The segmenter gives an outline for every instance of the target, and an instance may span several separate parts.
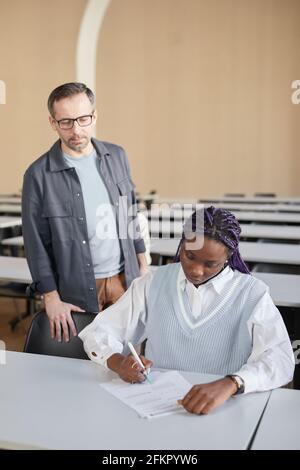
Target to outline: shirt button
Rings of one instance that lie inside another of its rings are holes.
[[[81,242],[84,244],[86,244],[86,241],[84,240]]]
[[[83,221],[85,219],[82,217],[78,217],[78,220]]]
[[[117,202],[114,204],[117,206],[119,206],[119,203]]]
[[[80,193],[77,193],[77,197],[80,197]]]
[[[97,357],[97,354],[93,351],[91,354],[95,357]]]
[[[92,265],[89,263],[87,263],[86,266],[89,267]]]
[[[94,288],[92,287],[89,288],[90,291],[94,291]]]

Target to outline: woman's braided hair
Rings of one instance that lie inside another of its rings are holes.
[[[184,225],[184,228],[181,241],[180,241],[174,261],[179,261],[180,257],[180,250],[184,240],[186,239],[185,234],[191,233],[204,235],[210,239],[223,243],[229,250],[229,265],[233,270],[237,270],[243,273],[251,274],[247,266],[241,256],[238,248],[241,230],[240,226],[237,219],[230,211],[210,206],[210,207],[197,210],[189,218]]]

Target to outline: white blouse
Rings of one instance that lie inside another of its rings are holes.
[[[284,385],[292,380],[295,362],[290,340],[281,316],[267,290],[256,306],[247,323],[248,331],[253,343],[252,352],[247,361],[236,374],[243,378],[245,385],[245,393],[269,390]],[[115,353],[122,353],[124,346],[131,339],[139,324],[145,324],[146,308],[150,287],[154,273],[150,271],[145,275],[134,280],[130,287],[118,301],[118,302],[97,315],[94,321],[81,331],[79,336],[84,343],[84,348],[90,359],[105,366],[108,358]],[[193,314],[202,324],[206,321],[205,312],[210,304],[215,301],[217,297],[228,289],[234,272],[227,266],[219,275],[197,288],[187,280],[182,269],[178,272],[177,289],[186,290]],[[185,315],[183,309],[181,314]],[[146,338],[141,337],[141,341]]]

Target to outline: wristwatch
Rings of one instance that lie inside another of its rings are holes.
[[[237,388],[236,392],[232,395],[236,395],[244,393],[245,389],[245,385],[244,380],[238,375],[234,375],[234,374],[232,375],[227,375],[226,377],[230,378],[233,381]]]

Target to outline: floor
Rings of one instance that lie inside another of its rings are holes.
[[[16,327],[14,331],[12,331],[8,321],[12,320],[16,315],[23,313],[26,309],[26,305],[24,300],[15,300],[8,298],[4,298],[0,297],[0,340],[4,342],[6,350],[17,351],[22,351],[24,346],[26,335],[32,319],[28,317],[20,322]]]

